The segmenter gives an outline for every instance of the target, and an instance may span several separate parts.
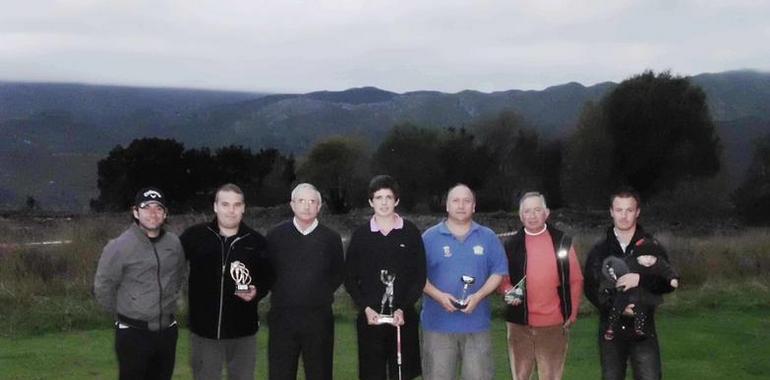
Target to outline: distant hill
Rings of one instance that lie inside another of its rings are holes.
[[[0,82],[0,208],[16,207],[30,194],[45,208],[82,211],[87,208],[88,199],[96,196],[96,162],[117,144],[126,145],[133,139],[148,136],[174,138],[189,147],[217,147],[236,144],[254,148],[275,147],[284,152],[304,153],[317,141],[331,135],[358,135],[376,145],[393,125],[408,122],[430,127],[461,127],[508,110],[518,112],[529,125],[548,138],[561,138],[573,130],[585,102],[598,100],[617,84],[608,82],[587,87],[575,82],[535,91],[513,90],[489,93],[468,90],[453,94],[430,91],[419,91],[400,94],[372,87],[355,88],[343,91],[321,91],[304,94],[274,94],[67,84]],[[692,80],[704,89],[725,147],[726,166],[733,172],[742,174],[750,156],[749,141],[770,130],[770,74],[750,71],[695,75]]]

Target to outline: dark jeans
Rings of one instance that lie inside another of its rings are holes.
[[[330,306],[319,308],[286,308],[278,310],[272,309],[268,316],[269,331],[268,346],[269,380],[287,380],[296,379],[298,366],[298,358],[302,356],[306,380],[333,380],[334,320]]]
[[[146,379],[171,379],[174,370],[176,346],[178,335],[178,330],[176,324],[163,330],[153,331],[135,328],[116,328],[115,339],[115,348],[119,365],[119,378],[123,380]]]
[[[397,350],[397,328],[389,324],[377,325],[367,325],[365,314],[360,312],[356,322],[358,347],[359,369],[359,379],[372,380],[398,379]],[[402,379],[413,379],[421,374],[421,365],[419,335],[418,325],[419,315],[413,310],[404,310],[405,325],[401,326],[402,374]]]
[[[640,339],[633,334],[633,326],[627,317],[623,319],[616,331],[615,339],[611,340],[604,339],[604,331],[600,331],[599,336],[600,357],[602,370],[602,380],[621,380],[625,379],[627,363],[630,360],[635,380],[657,380],[662,378],[660,352],[657,338],[654,333]]]

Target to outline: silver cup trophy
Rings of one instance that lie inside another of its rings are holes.
[[[461,282],[463,283],[462,294],[460,298],[458,298],[458,302],[453,302],[454,306],[459,309],[466,309],[468,302],[468,290],[469,286],[475,283],[475,277],[468,275],[461,275]]]
[[[385,286],[385,290],[381,302],[381,308],[377,318],[377,324],[392,324],[394,320],[393,313],[394,282],[395,282],[396,275],[384,269],[380,271],[380,280]],[[386,306],[387,302],[388,313],[385,312]]]
[[[236,285],[235,288],[235,294],[245,293],[249,293],[249,286],[252,279],[249,273],[249,271],[244,264],[239,261],[233,261],[230,266],[230,274]]]

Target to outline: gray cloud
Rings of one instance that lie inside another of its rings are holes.
[[[589,1],[585,0],[497,1],[244,1],[101,1],[97,0],[0,2],[0,80],[39,80],[293,92],[372,85],[395,91],[430,89],[453,92],[468,89],[491,91],[515,88],[538,89],[572,80],[587,84],[608,80],[617,81],[646,69],[667,70],[686,75],[744,68],[770,70],[770,28],[765,19],[770,7],[765,1]]]

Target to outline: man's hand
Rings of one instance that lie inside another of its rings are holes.
[[[568,318],[562,326],[564,330],[568,330],[576,321],[575,319],[569,318]]]
[[[467,297],[467,300],[466,307],[460,310],[464,313],[469,314],[470,314],[474,311],[483,298],[478,295],[477,293],[473,293]]]
[[[395,326],[401,326],[405,324],[405,321],[403,312],[401,309],[397,309],[393,314],[394,319],[392,324]]]
[[[244,293],[235,293],[236,296],[247,302],[249,302],[253,300],[256,296],[257,292],[256,288],[253,284],[249,286],[249,291]]]
[[[627,291],[639,285],[640,275],[637,273],[628,273],[618,278],[616,283],[616,287],[623,290],[623,291]]]
[[[424,292],[432,298],[443,307],[444,310],[448,312],[453,312],[459,310],[452,304],[459,301],[450,294],[446,293],[442,291],[436,287],[427,279],[424,288]]]
[[[513,287],[511,287],[505,291],[504,294],[503,298],[504,302],[513,306],[517,306],[521,304],[522,302],[521,298],[515,297],[510,298],[510,301],[507,301],[507,295],[511,292],[513,291]]]
[[[453,304],[459,301],[450,294],[441,292],[436,300],[444,309],[445,311],[449,312],[453,312],[459,310]]]
[[[624,310],[622,314],[626,316],[634,316],[634,312],[633,308],[635,307],[635,304],[628,304]]]
[[[365,310],[364,310],[367,322],[370,325],[377,325],[378,323],[378,313],[369,307],[366,307]]]

